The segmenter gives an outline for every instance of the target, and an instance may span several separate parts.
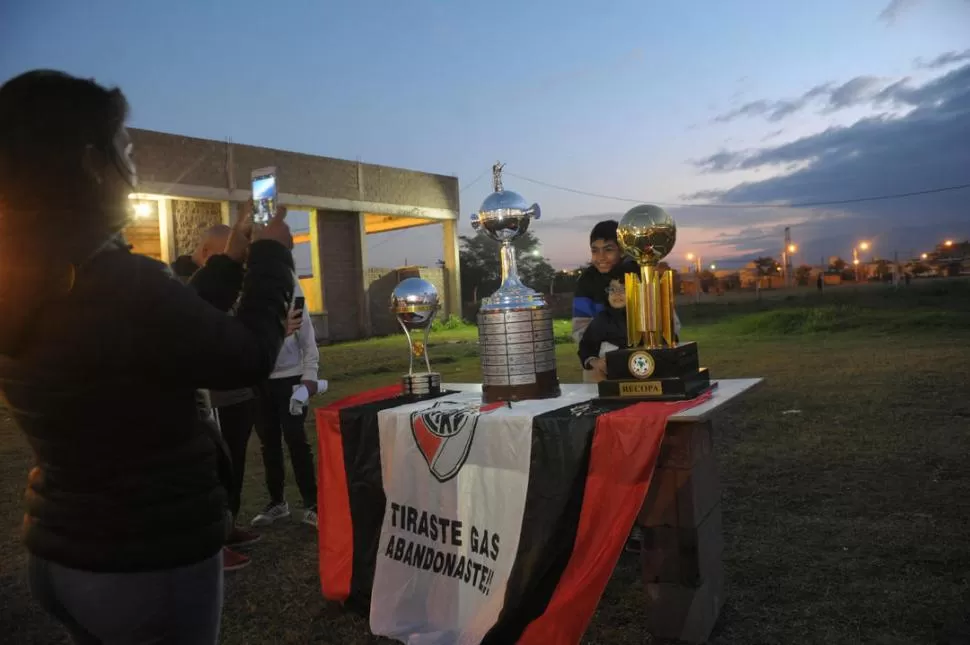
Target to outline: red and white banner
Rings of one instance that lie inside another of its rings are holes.
[[[372,632],[413,645],[478,644],[494,625],[504,605],[505,591],[518,549],[528,487],[531,458],[533,417],[564,406],[562,399],[521,402],[510,406],[504,403],[482,404],[479,393],[461,393],[431,401],[389,409],[379,413],[382,478],[387,502],[377,556],[370,615]]]

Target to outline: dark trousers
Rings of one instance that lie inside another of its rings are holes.
[[[218,415],[221,434],[228,448],[232,465],[232,479],[227,492],[230,510],[234,518],[239,514],[248,443],[257,414],[257,402],[255,398],[243,402],[218,408]]]
[[[268,380],[260,388],[260,400],[256,428],[261,444],[266,482],[271,502],[280,503],[284,501],[284,486],[285,474],[282,441],[287,444],[297,485],[306,508],[316,508],[317,490],[313,454],[307,438],[305,427],[306,414],[305,410],[298,415],[290,415],[289,403],[294,387],[300,384],[301,380],[299,376]]]
[[[76,645],[127,644],[134,645],[217,645],[223,601],[223,563],[221,552],[200,563],[168,570],[134,573],[99,573],[73,569],[33,556],[28,558],[28,573],[31,592],[37,602],[65,627]]]

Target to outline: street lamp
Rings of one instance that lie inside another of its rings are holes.
[[[853,263],[856,267],[856,281],[860,282],[860,263],[858,251],[866,251],[871,249],[871,244],[867,241],[860,241],[857,246],[853,248]]]
[[[944,242],[944,246],[948,247],[952,247],[953,243],[953,241],[951,240],[947,240]]]
[[[716,270],[716,265],[711,263],[710,268],[712,271]]]
[[[789,242],[783,251],[782,264],[783,270],[782,268],[785,287],[791,286],[790,282],[791,282],[792,255],[796,252],[798,246]]]
[[[921,254],[921,259],[924,260],[928,259],[928,254],[924,252],[924,253]]]

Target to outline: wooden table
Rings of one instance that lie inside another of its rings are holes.
[[[763,379],[720,379],[710,400],[670,417],[657,464],[648,493],[637,521],[643,533],[641,560],[646,599],[645,608],[650,631],[657,638],[678,640],[690,643],[703,643],[709,638],[724,603],[725,593],[721,491],[712,444],[713,416],[728,403],[760,383]],[[563,393],[597,395],[596,384],[562,384]],[[474,384],[444,384],[443,389],[463,391],[480,391],[482,386]]]

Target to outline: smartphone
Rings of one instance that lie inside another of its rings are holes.
[[[294,305],[294,311],[303,311],[305,304],[305,297],[301,296],[295,298]]]
[[[255,224],[263,226],[269,223],[276,211],[278,194],[277,183],[277,170],[275,166],[253,170],[251,176],[252,182],[253,220]]]

